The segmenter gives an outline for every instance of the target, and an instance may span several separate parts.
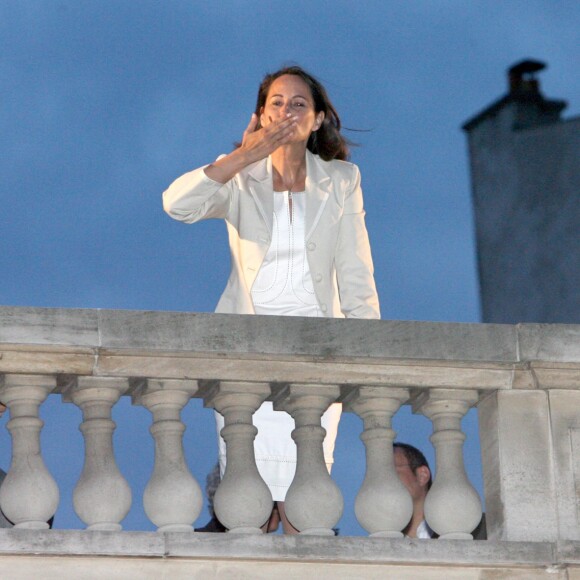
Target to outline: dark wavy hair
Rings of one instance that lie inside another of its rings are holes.
[[[353,144],[340,133],[341,123],[339,115],[331,102],[323,85],[314,77],[299,66],[294,65],[285,67],[273,73],[266,74],[259,87],[255,112],[258,118],[257,130],[261,127],[259,119],[266,102],[267,96],[272,83],[278,78],[284,75],[294,75],[299,77],[309,86],[314,103],[315,113],[324,112],[325,116],[320,128],[311,134],[306,147],[313,153],[328,161],[333,159],[346,160],[350,157],[349,145]]]

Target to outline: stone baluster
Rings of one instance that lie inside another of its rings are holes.
[[[75,377],[63,389],[63,399],[67,402],[71,401],[81,408],[83,415],[83,421],[80,428],[85,440],[85,461],[81,475],[73,493],[73,505],[78,516],[87,525],[87,530],[104,530],[117,531],[122,529],[120,523],[128,513],[131,506],[131,488],[118,469],[114,456],[112,435],[116,425],[111,418],[112,407],[128,388],[128,381],[124,379],[101,377]]]
[[[201,512],[203,500],[200,486],[191,474],[185,462],[183,450],[183,435],[185,427],[181,420],[180,414],[182,409],[198,389],[197,382],[189,380],[149,380],[139,382],[133,393],[133,403],[145,406],[153,414],[153,422],[150,431],[155,441],[155,464],[153,473],[145,489],[143,499],[145,512],[151,521],[156,525],[159,532],[180,531],[193,531],[193,523]]]
[[[16,528],[45,529],[49,527],[47,522],[55,514],[59,501],[59,492],[56,482],[48,471],[41,456],[40,443],[40,432],[44,423],[39,417],[39,407],[56,385],[55,377],[36,375],[5,375],[0,385],[0,400],[10,409],[10,420],[7,425],[12,437],[12,460],[10,468],[0,490],[0,505],[6,517],[14,523]]]
[[[401,405],[409,399],[409,390],[400,388],[374,387],[360,387],[343,407],[345,411],[354,411],[364,421],[364,430],[361,437],[366,449],[366,471],[363,483],[355,501],[355,514],[361,526],[369,532],[370,536],[381,537],[403,537],[402,531],[410,520],[413,510],[412,498],[398,476],[394,465],[393,450],[393,443],[396,433],[391,429],[393,415],[397,412]]]
[[[444,539],[472,539],[471,533],[480,522],[482,514],[481,501],[477,492],[468,480],[464,469],[463,450],[464,435],[461,429],[461,419],[478,400],[477,392],[469,390],[429,389],[417,397],[413,404],[413,412],[420,412],[433,421],[434,432],[430,439],[435,447],[436,455],[436,477],[425,501],[424,510],[427,524]]]
[[[226,455],[227,459],[226,470],[214,498],[214,510],[221,523],[232,533],[262,533],[261,526],[266,523],[273,509],[272,497],[268,487],[259,474],[256,464],[253,443],[258,431],[252,423],[252,416],[262,403],[270,394],[269,384],[263,383],[222,381],[211,389],[205,397],[205,405],[214,408],[224,416],[224,427],[220,433],[226,443]]]
[[[318,384],[290,384],[275,397],[274,406],[276,410],[283,410],[291,414],[295,421],[295,428],[291,435],[297,446],[297,465],[294,479],[287,493],[285,501],[285,509],[289,522],[303,534],[322,535],[334,535],[333,528],[341,518],[344,504],[341,491],[330,476],[324,459],[323,442],[326,432],[321,425],[321,417],[332,402],[336,401],[340,393],[338,386],[322,386]]]

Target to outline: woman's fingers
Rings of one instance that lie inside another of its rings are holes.
[[[258,119],[254,113],[243,135],[242,147],[249,151],[253,151],[257,159],[265,157],[271,153],[280,146],[289,141],[295,130],[297,118],[290,115],[274,122],[270,117],[270,122],[267,126],[255,131]]]
[[[269,123],[264,129],[264,136],[265,140],[274,143],[279,146],[281,141],[285,142],[294,133],[297,120],[297,118],[289,115],[285,118]]]
[[[257,115],[254,112],[252,115],[249,123],[243,134],[244,138],[245,138],[247,134],[252,133],[254,132],[257,125],[258,119]]]
[[[242,145],[245,145],[250,134],[254,133],[258,120],[257,116],[254,112],[251,117],[250,121],[243,133],[242,140]]]

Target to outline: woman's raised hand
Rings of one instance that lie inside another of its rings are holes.
[[[258,116],[254,113],[243,135],[242,144],[230,154],[205,167],[204,171],[207,176],[217,182],[225,183],[231,179],[242,169],[248,165],[264,158],[281,146],[289,142],[296,128],[297,118],[289,114],[279,120],[274,121],[270,118],[270,124],[257,130]]]
[[[253,113],[250,121],[243,135],[241,147],[246,152],[253,162],[265,158],[282,145],[288,142],[292,136],[295,130],[297,119],[289,113],[281,119],[274,121],[270,118],[270,123],[264,127],[257,130],[258,120],[257,114]]]

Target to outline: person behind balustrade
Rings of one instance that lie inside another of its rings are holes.
[[[395,467],[400,480],[406,488],[411,496],[413,503],[413,514],[407,526],[402,530],[405,536],[413,538],[428,539],[436,537],[435,532],[429,528],[425,520],[424,511],[424,503],[428,492],[432,484],[432,475],[427,461],[423,453],[414,446],[396,441],[393,445]]]
[[[239,145],[235,150],[213,162],[177,178],[163,194],[164,209],[174,219],[188,223],[211,218],[225,219],[228,230],[232,268],[228,282],[215,311],[221,313],[371,319],[380,317],[370,246],[364,219],[363,200],[358,166],[348,162],[350,144],[341,133],[341,121],[322,84],[299,66],[289,66],[265,76],[259,88],[256,107]],[[296,469],[296,445],[290,437],[295,423],[287,413],[273,410],[272,403],[264,402],[254,415],[253,421],[259,432],[254,443],[257,467],[272,494],[275,505],[271,525],[265,524],[264,531],[270,531],[280,517],[286,534],[297,532],[285,516],[284,501]],[[334,403],[321,419],[326,432],[324,444],[325,460],[330,471],[341,406]],[[219,457],[222,477],[225,470],[225,442],[219,437]],[[217,413],[218,434],[223,426],[223,418]]]
[[[424,510],[425,499],[432,484],[432,474],[427,460],[422,452],[412,445],[396,441],[393,445],[395,467],[400,480],[409,492],[413,502],[413,513],[410,521],[402,531],[406,537],[424,539],[434,539],[439,537],[428,525],[425,519]],[[480,523],[472,533],[474,539],[486,539],[485,513]]]
[[[227,531],[218,519],[214,510],[214,497],[220,482],[220,472],[219,461],[208,474],[206,478],[206,494],[208,501],[208,508],[211,518],[205,526],[195,529],[196,532],[200,532],[223,533]]]
[[[8,520],[0,509],[0,528],[9,528],[13,527],[13,523]],[[0,488],[7,474],[4,470],[0,469]],[[6,410],[6,406],[2,403],[0,403],[0,419]]]

